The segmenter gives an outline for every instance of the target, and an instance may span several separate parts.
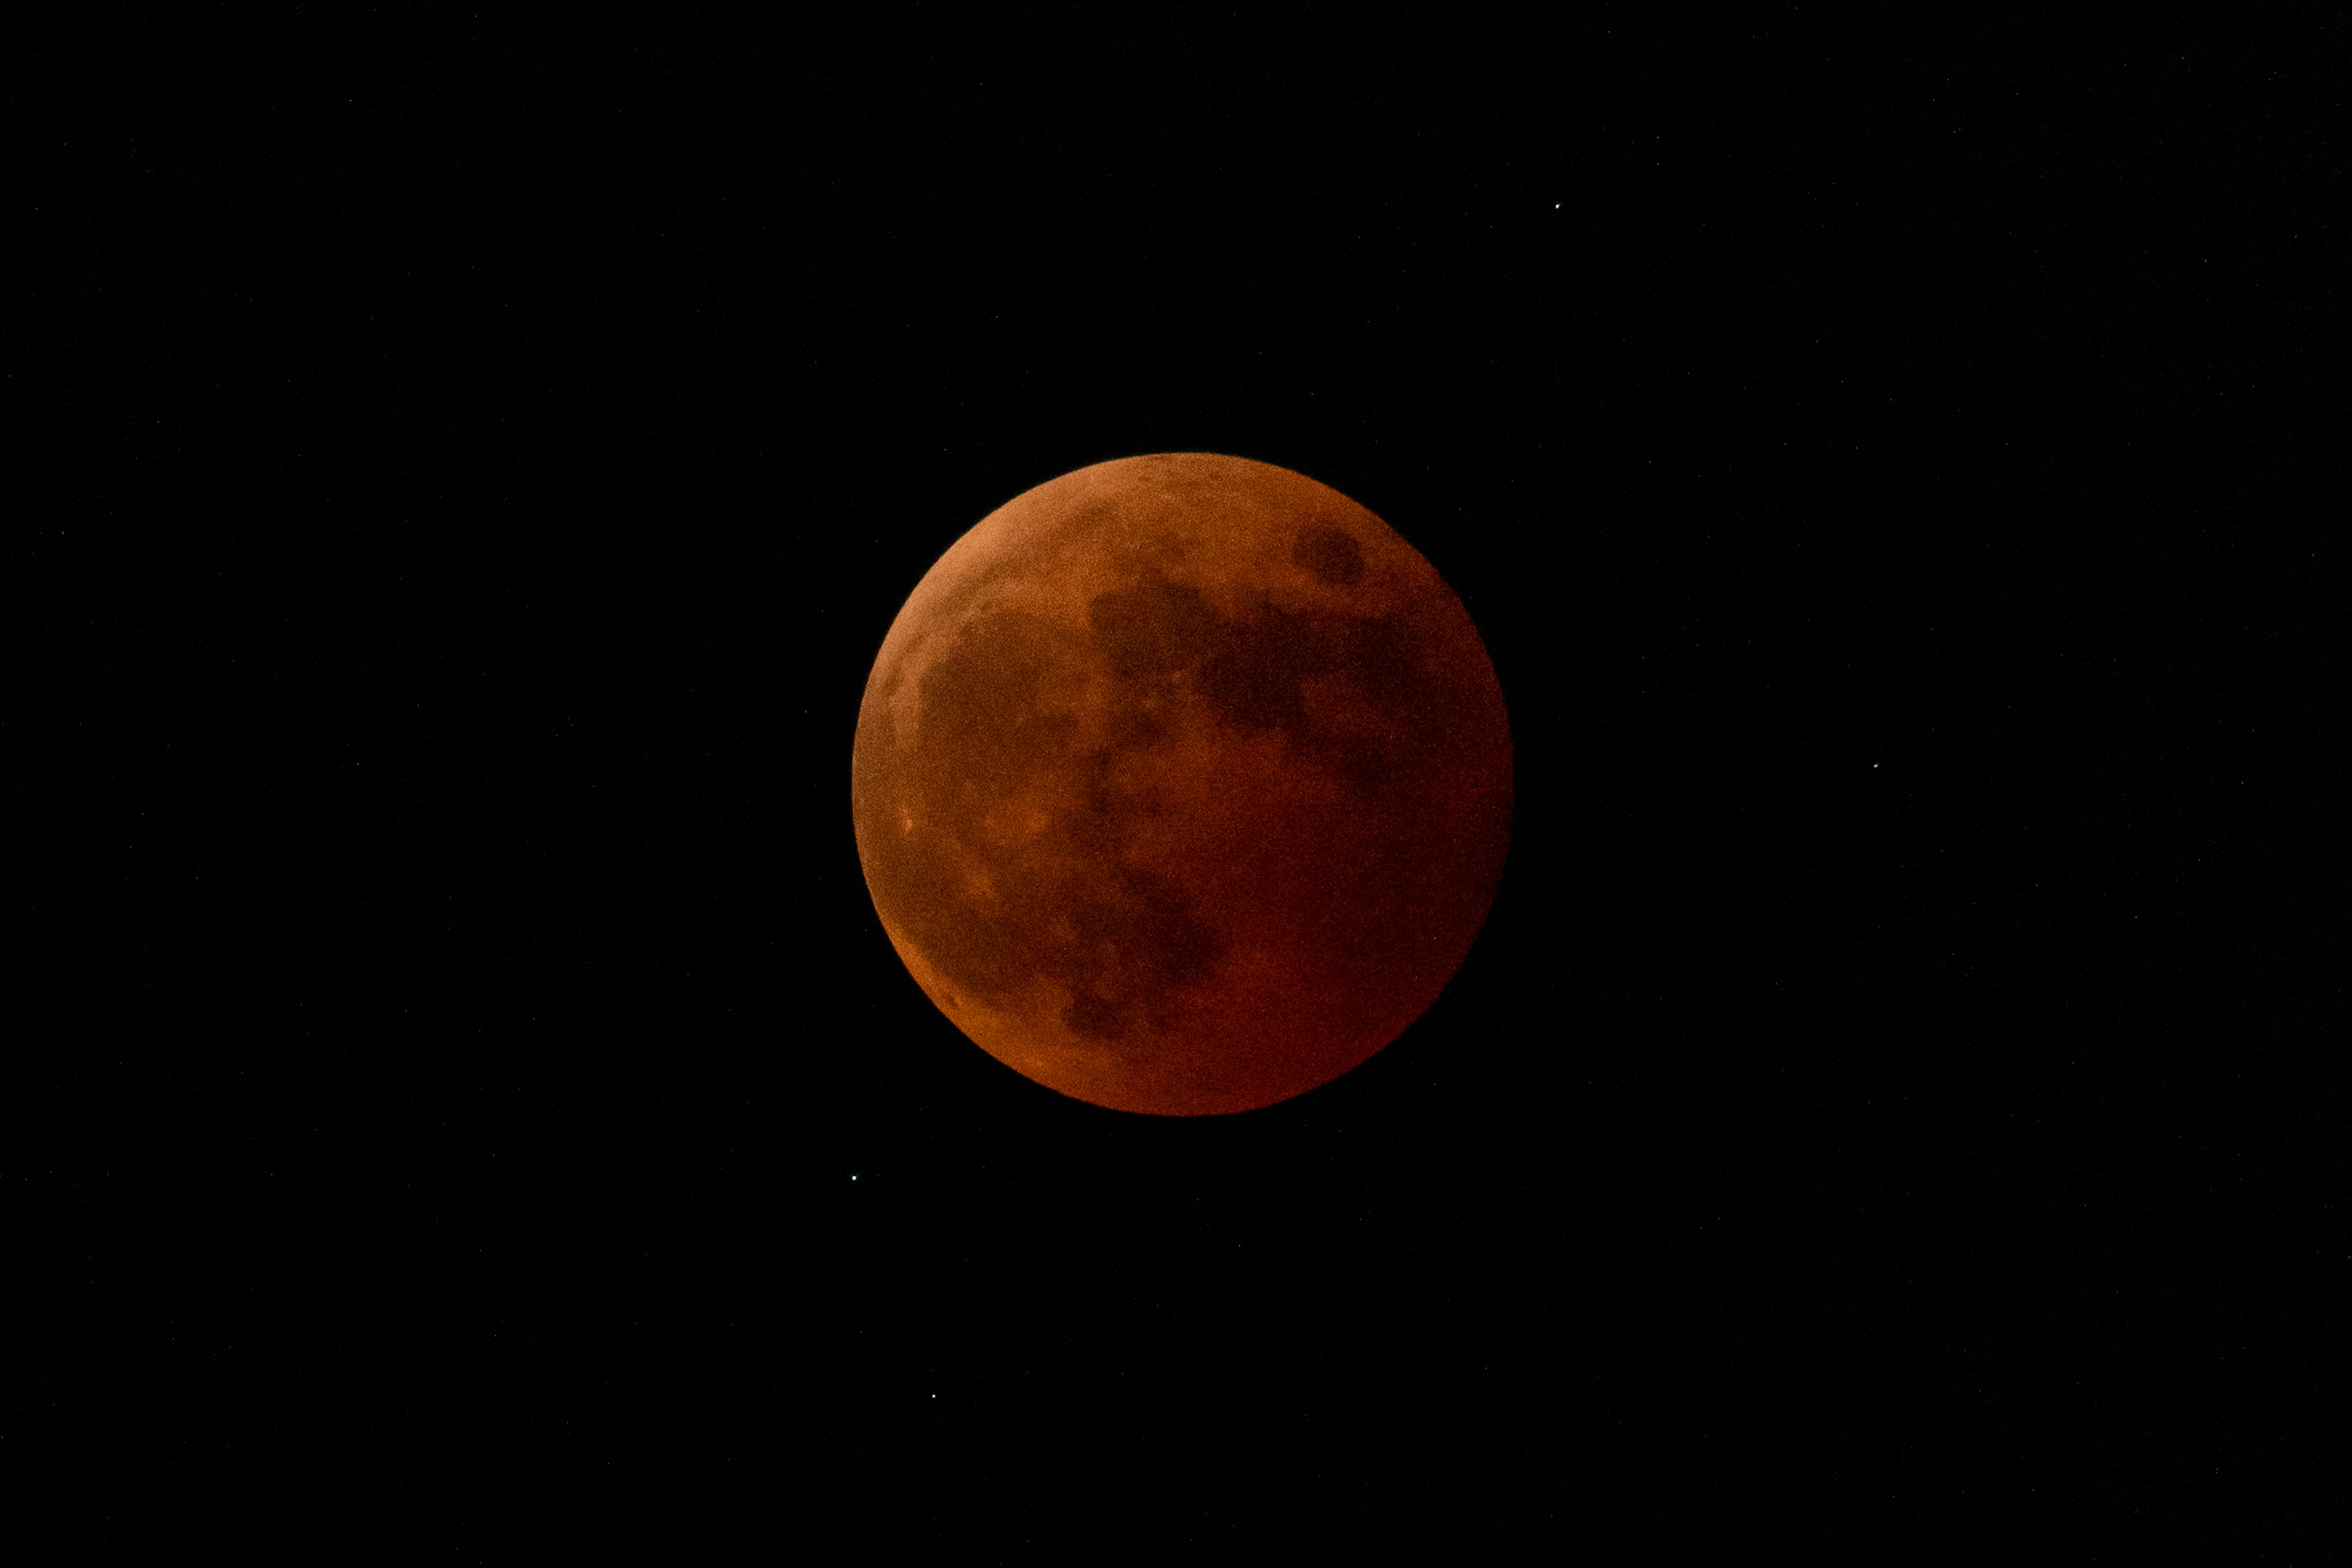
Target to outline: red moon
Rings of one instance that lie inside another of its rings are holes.
[[[1508,723],[1495,671],[1468,614],[1429,563],[1381,519],[1339,492],[1287,469],[1232,457],[1174,453],[1096,464],[1032,489],[992,512],[950,548],[914,590],[887,634],[865,690],[853,752],[852,810],[864,873],[885,929],[917,983],[968,1037],[1008,1067],[1064,1095],[1118,1110],[1167,1115],[1230,1113],[1276,1104],[1340,1076],[1391,1042],[1433,1002],[1467,954],[1493,901],[1509,837],[1513,782]]]

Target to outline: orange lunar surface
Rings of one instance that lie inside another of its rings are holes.
[[[854,746],[855,833],[869,889],[891,942],[923,990],[977,1045],[1039,1084],[1097,1105],[1167,1116],[1230,1112],[1271,1105],[1339,1077],[1391,1042],[1431,1005],[1463,961],[1489,910],[1509,838],[1513,776],[1507,719],[1492,664],[1463,605],[1424,558],[1378,517],[1333,489],[1279,467],[1223,456],[1171,453],[1080,468],[1015,497],[956,542],[917,586],[888,632],[866,688]]]

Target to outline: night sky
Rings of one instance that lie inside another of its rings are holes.
[[[2321,332],[2344,257],[2325,142],[2341,95],[2341,24],[2224,18],[2094,38],[1860,27],[1784,8],[1747,27],[1632,11],[1518,35],[1369,15],[1306,28],[1197,8],[1117,35],[1081,16],[1024,35],[943,13],[824,37],[782,20],[200,22],[77,54],[31,195],[39,313],[75,346],[42,381],[7,559],[40,694],[28,710],[31,1001],[11,1062],[12,1292],[30,1311],[0,1443],[98,1550],[300,1541],[345,1562],[534,1562],[578,1536],[662,1552],[964,1561],[1673,1561],[1690,1553],[1972,1560],[2023,1543],[2200,1542],[2234,1561],[2307,1562],[2348,1440],[2288,1414],[2346,1379],[2347,738],[2340,365]],[[937,1014],[880,933],[850,837],[849,750],[865,676],[901,601],[949,542],[1012,495],[1088,462],[1171,449],[1237,453],[1305,472],[1372,508],[1447,577],[1486,638],[1518,748],[1512,855],[1486,933],[1433,1011],[1362,1068],[1288,1104],[1222,1120],[1142,1119],[1062,1099],[995,1064]]]

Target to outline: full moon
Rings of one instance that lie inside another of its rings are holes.
[[[1469,615],[1430,563],[1381,519],[1338,491],[1285,468],[1232,457],[1173,453],[1096,464],[1026,490],[963,534],[920,581],[890,627],[865,689],[851,763],[854,828],[866,879],[885,930],[920,988],[981,1048],[1039,1084],[1097,1106],[1169,1116],[1236,1112],[1279,1102],[1339,1077],[1392,1041],[1433,1002],[1462,963],[1487,915],[1506,855],[1512,807],[1511,742],[1499,683]]]

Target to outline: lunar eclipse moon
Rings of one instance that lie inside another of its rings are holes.
[[[884,927],[915,980],[950,1019],[988,1053],[1041,1085],[1096,1105],[1164,1116],[1234,1112],[1278,1103],[1340,1076],[1385,1047],[1428,1008],[1460,966],[1488,913],[1507,852],[1512,807],[1511,742],[1499,683],[1469,615],[1430,563],[1381,519],[1334,489],[1285,468],[1229,456],[1172,453],[1095,464],[1027,490],[986,517],[947,551],[908,598],[881,647],[862,700],[851,768],[855,832],[866,879]]]

